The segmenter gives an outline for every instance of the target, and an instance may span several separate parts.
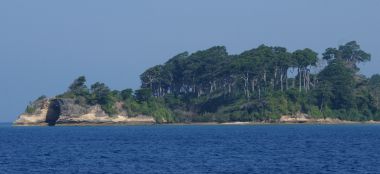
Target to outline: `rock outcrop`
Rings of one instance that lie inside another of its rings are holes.
[[[55,98],[49,99],[48,98],[37,100],[29,105],[28,112],[22,113],[14,123],[16,125],[51,125],[49,126],[58,125],[83,125],[90,124],[88,125],[99,124],[151,124],[155,123],[155,119],[153,117],[140,115],[133,117],[128,116],[127,112],[122,109],[122,105],[116,103],[116,106],[119,111],[119,115],[110,116],[103,111],[100,105],[95,105],[79,104],[76,100],[72,99],[60,99]]]
[[[14,123],[16,125],[47,125],[46,119],[47,121],[47,115],[50,102],[50,100],[46,99],[41,99],[43,100],[38,100],[30,104],[28,107],[32,108],[33,111],[29,111],[29,113],[24,112],[26,113],[21,114],[18,118]]]
[[[336,118],[315,118],[307,114],[302,113],[298,113],[294,115],[284,115],[280,117],[279,122],[282,123],[306,123],[325,124],[334,124],[351,123],[356,123],[352,121],[341,120]]]

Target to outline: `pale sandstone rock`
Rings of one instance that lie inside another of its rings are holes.
[[[35,111],[32,113],[22,113],[14,123],[16,125],[45,125],[49,122],[49,125],[62,124],[117,124],[125,124],[132,123],[136,124],[141,123],[155,123],[155,119],[153,117],[140,115],[136,117],[129,117],[126,111],[124,111],[122,107],[122,103],[117,103],[116,106],[118,110],[119,114],[115,116],[110,116],[105,113],[102,109],[100,105],[88,106],[90,105],[82,105],[78,104],[72,99],[57,99],[53,98],[33,102],[30,106],[35,107]]]

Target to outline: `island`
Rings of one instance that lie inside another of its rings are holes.
[[[190,54],[186,51],[171,58],[164,64],[151,67],[140,75],[141,83],[141,88],[136,90],[128,88],[123,90],[111,90],[105,83],[97,82],[88,87],[84,76],[75,79],[66,92],[53,97],[42,96],[30,103],[14,123],[16,125],[104,125],[127,124],[196,123],[317,123],[375,122],[380,120],[380,75],[376,74],[369,77],[360,74],[359,63],[371,61],[371,55],[361,49],[359,44],[355,41],[351,41],[346,44],[328,48],[321,55],[309,48],[299,49],[291,52],[283,47],[262,45],[235,55],[229,54],[224,46],[217,46]]]

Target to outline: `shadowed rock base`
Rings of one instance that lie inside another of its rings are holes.
[[[54,126],[59,118],[61,114],[60,104],[59,100],[52,100],[49,105],[48,110],[46,116],[46,123],[50,126]]]

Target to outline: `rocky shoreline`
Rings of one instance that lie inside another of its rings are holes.
[[[26,112],[20,115],[13,125],[18,126],[94,126],[123,125],[149,125],[156,124],[155,118],[151,116],[140,115],[134,116],[128,116],[128,113],[120,107],[118,108],[122,114],[111,116],[105,113],[99,105],[90,106],[77,104],[74,100],[68,99],[56,99],[46,99],[38,100],[30,105],[34,108],[33,112]],[[306,114],[299,113],[295,115],[283,115],[277,120],[258,122],[196,122],[174,123],[168,123],[165,121],[159,123],[161,124],[190,125],[250,125],[273,124],[364,124],[378,124],[380,122],[372,121],[359,122],[342,120],[334,118],[315,118]]]
[[[205,125],[226,125],[224,126],[233,125],[275,125],[298,124],[323,124],[328,125],[328,124],[332,125],[337,124],[380,124],[380,122],[376,121],[362,121],[364,122],[356,121],[351,121],[335,119],[327,118],[325,119],[320,119],[298,120],[297,119],[284,121],[262,122],[254,122],[256,121],[250,122],[197,122],[175,123],[158,123],[161,125],[184,125],[182,126],[191,125],[195,125],[200,126]],[[131,117],[129,121],[121,122],[109,122],[104,121],[104,122],[99,121],[97,122],[92,121],[64,122],[66,123],[58,122],[53,126],[111,126],[144,125],[155,125],[157,124],[152,117],[140,118],[142,117],[135,118]],[[49,126],[49,124],[40,122],[41,123],[25,123],[15,122],[12,126]]]
[[[133,116],[128,116],[126,112],[121,111],[119,115],[110,116],[103,111],[99,105],[90,106],[77,104],[74,100],[68,99],[42,99],[44,100],[39,100],[31,104],[33,108],[33,112],[26,112],[20,115],[13,125],[20,126],[43,126],[66,125],[103,125],[126,124],[153,124],[156,122],[154,118],[150,116],[141,115]]]

